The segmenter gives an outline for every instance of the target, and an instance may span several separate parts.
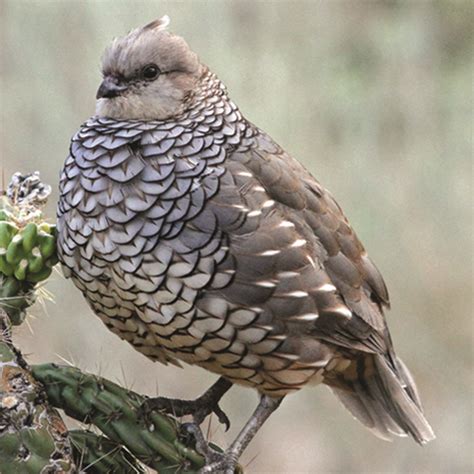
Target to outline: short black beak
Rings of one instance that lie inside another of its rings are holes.
[[[97,92],[96,97],[97,99],[104,98],[111,98],[116,97],[126,90],[127,86],[120,84],[119,80],[115,77],[111,76],[106,76],[102,82]]]

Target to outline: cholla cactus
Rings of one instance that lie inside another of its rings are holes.
[[[24,176],[18,173],[13,176],[6,194],[0,198],[0,306],[8,315],[13,324],[20,324],[24,317],[26,308],[31,305],[34,300],[34,288],[36,284],[46,279],[51,274],[52,268],[57,262],[57,257],[55,249],[55,226],[45,221],[43,216],[42,209],[52,189],[40,181],[38,172]]]
[[[82,373],[79,369],[72,367],[61,367],[54,364],[45,364],[32,367],[33,376],[43,383],[47,392],[48,399],[53,406],[63,409],[67,415],[85,423],[90,423],[96,426],[113,442],[123,445],[139,460],[161,473],[179,473],[195,472],[204,465],[204,458],[185,444],[180,435],[179,425],[172,418],[157,413],[143,414],[140,409],[146,398],[98,376]]]
[[[42,208],[50,192],[50,187],[41,183],[38,173],[23,176],[17,172],[13,177],[6,194],[0,197],[0,472],[5,474],[24,473],[63,473],[76,471],[67,429],[58,412],[50,407],[46,399],[43,387],[33,377],[26,362],[11,341],[11,324],[19,324],[23,321],[26,308],[35,301],[35,285],[48,277],[56,261],[54,227],[43,220]]]

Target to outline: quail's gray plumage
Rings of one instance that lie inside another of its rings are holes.
[[[161,19],[112,42],[103,59],[104,80],[98,93],[97,115],[88,120],[74,136],[61,178],[58,214],[58,244],[63,267],[105,325],[151,359],[163,362],[195,364],[223,376],[228,381],[256,388],[271,407],[265,411],[262,422],[284,396],[314,382],[330,385],[349,410],[381,437],[409,434],[422,444],[434,436],[423,416],[415,385],[407,369],[394,352],[383,313],[390,300],[383,280],[333,197],[306,170],[267,135],[244,118],[217,77],[204,66],[181,38],[168,33]],[[245,432],[246,439],[233,452],[241,451],[253,433]]]

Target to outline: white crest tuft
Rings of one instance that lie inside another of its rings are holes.
[[[166,29],[169,25],[171,21],[169,16],[167,15],[165,15],[160,18],[160,20],[161,24],[159,28],[162,29]]]

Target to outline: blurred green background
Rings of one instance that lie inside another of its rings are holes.
[[[280,144],[301,161],[333,192],[388,281],[393,306],[388,318],[396,348],[415,374],[427,414],[439,438],[423,449],[405,438],[389,443],[379,440],[352,418],[326,388],[308,389],[289,397],[248,448],[242,460],[248,472],[473,473],[472,284],[472,223],[473,1],[266,1],[41,1],[1,0],[0,164],[6,179],[12,172],[40,170],[43,178],[55,187],[48,211],[53,218],[59,170],[67,153],[70,136],[94,110],[94,96],[100,80],[99,57],[110,39],[166,13],[172,18],[171,30],[182,35],[227,85],[231,96],[248,118],[271,134]],[[216,377],[197,368],[176,369],[153,364],[107,330],[91,312],[72,283],[57,274],[46,285],[57,302],[34,306],[28,327],[17,329],[16,338],[31,362],[68,360],[86,370],[94,371],[146,393],[182,397],[197,397]],[[215,421],[211,430],[214,440],[226,447],[255,406],[257,398],[253,391],[235,387],[222,403],[234,423],[226,435]]]

